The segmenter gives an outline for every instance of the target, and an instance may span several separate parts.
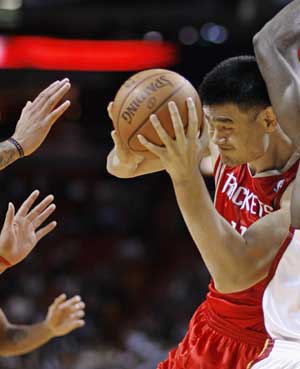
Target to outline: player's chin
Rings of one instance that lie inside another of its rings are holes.
[[[220,156],[222,163],[228,166],[233,167],[241,164],[238,160],[227,155],[223,153],[220,153]]]

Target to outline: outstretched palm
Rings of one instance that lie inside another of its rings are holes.
[[[38,242],[42,238],[54,229],[56,225],[56,222],[52,222],[45,226],[39,229],[39,228],[55,209],[55,205],[52,203],[54,198],[51,194],[45,198],[38,205],[31,209],[39,195],[39,191],[34,191],[23,203],[15,215],[15,210],[14,205],[10,202],[6,215],[5,221],[0,234],[0,256],[12,265],[16,264],[23,260],[28,255]]]

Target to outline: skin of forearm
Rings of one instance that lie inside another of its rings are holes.
[[[173,182],[176,198],[185,222],[194,241],[209,271],[214,279],[216,287],[220,290],[225,291],[234,289],[234,286],[240,282],[241,272],[248,268],[249,260],[243,256],[246,242],[242,236],[232,228],[230,224],[218,213],[214,207],[202,176],[198,171],[189,180],[178,183]]]
[[[226,293],[234,292],[248,288],[265,277],[278,250],[287,233],[288,227],[290,223],[289,210],[286,208],[278,210],[253,223],[242,236],[220,215],[214,207],[201,174],[197,172],[187,181],[173,184],[178,204],[186,224],[193,239],[208,269],[214,280],[216,288],[221,292]]]
[[[5,141],[0,143],[0,170],[4,169],[6,167],[11,164],[19,158],[19,154],[16,148],[13,144],[8,141]]]
[[[53,336],[51,331],[44,322],[33,325],[16,325],[8,324],[6,328],[1,332],[0,347],[0,356],[11,356],[20,355],[28,353],[41,346],[50,340]]]

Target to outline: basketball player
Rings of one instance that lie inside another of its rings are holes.
[[[192,369],[245,369],[248,363],[260,353],[268,336],[264,327],[261,303],[270,266],[287,231],[289,224],[288,213],[291,185],[297,170],[299,156],[290,140],[281,129],[276,119],[265,84],[254,57],[237,57],[225,61],[212,70],[205,78],[200,89],[205,115],[205,126],[211,138],[209,145],[215,165],[216,194],[214,208],[197,164],[204,155],[207,147],[207,136],[204,131],[199,141],[198,120],[193,101],[188,98],[189,124],[186,135],[175,104],[170,103],[169,107],[176,135],[175,141],[168,136],[154,114],[151,118],[153,125],[164,144],[164,148],[153,145],[141,136],[140,142],[157,156],[157,160],[145,159],[125,150],[115,131],[113,135],[115,146],[107,160],[108,171],[117,176],[126,178],[164,169],[168,172],[171,178],[179,207],[191,234],[213,278],[206,300],[196,311],[190,323],[187,334],[177,348],[170,352],[168,359],[159,365],[159,369],[187,368]]]

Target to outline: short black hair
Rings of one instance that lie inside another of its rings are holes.
[[[228,103],[233,103],[244,109],[256,107],[261,107],[265,108],[271,105],[270,99],[265,82],[260,72],[258,65],[254,56],[239,56],[224,60],[214,68],[205,76],[203,81],[200,86],[199,91],[202,102],[205,105],[218,105]]]

